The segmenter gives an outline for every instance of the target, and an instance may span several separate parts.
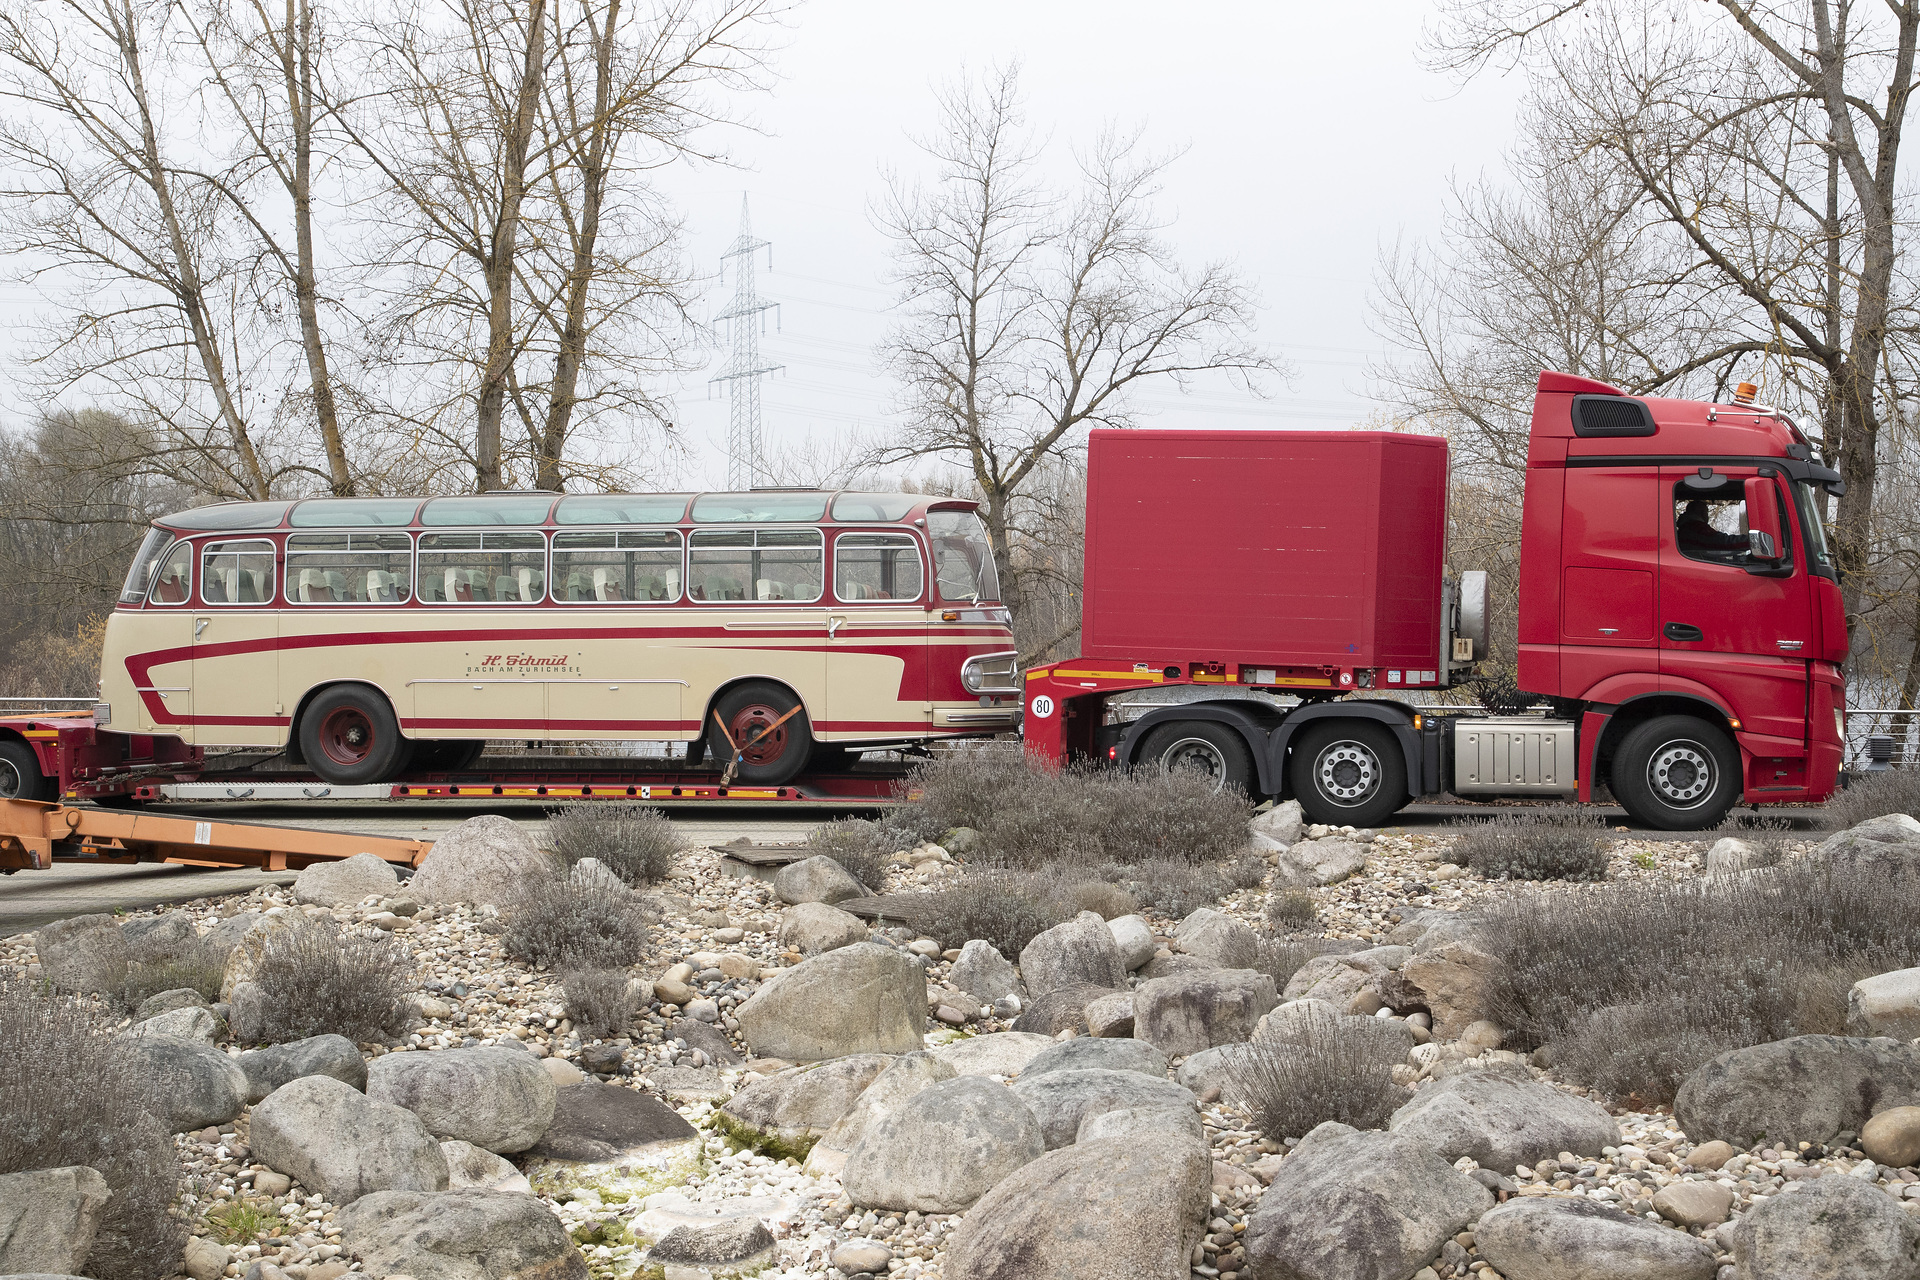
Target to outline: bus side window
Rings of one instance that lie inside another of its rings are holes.
[[[682,555],[680,534],[675,531],[604,531],[562,531],[554,533],[554,576],[559,600],[571,603],[670,602],[680,597]]]
[[[820,530],[696,530],[692,535],[689,554],[690,597],[710,601],[812,602],[821,598],[824,576],[824,540]]]
[[[182,540],[175,545],[157,571],[149,597],[151,604],[172,605],[188,602],[192,561],[192,545]]]
[[[913,538],[903,534],[848,533],[835,540],[835,594],[841,601],[916,601],[922,595],[923,575],[920,557]]]
[[[422,533],[419,542],[419,575],[423,602],[454,604],[534,604],[545,597],[545,538],[538,532],[477,532]]]
[[[346,531],[289,535],[287,546],[287,599],[294,604],[384,604],[405,602],[411,595],[411,539],[404,533]]]

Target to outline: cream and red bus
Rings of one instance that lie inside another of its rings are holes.
[[[377,783],[411,771],[471,767],[487,740],[685,742],[688,758],[735,762],[740,782],[776,785],[867,750],[1006,731],[1017,725],[1022,687],[990,549],[973,502],[906,493],[765,490],[742,493],[630,494],[497,493],[441,498],[328,498],[213,504],[156,520],[137,556],[105,635],[99,711],[118,733],[176,737],[190,746],[278,748],[330,784]]]

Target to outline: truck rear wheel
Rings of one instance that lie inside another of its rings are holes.
[[[1629,731],[1615,752],[1609,781],[1614,795],[1633,818],[1648,826],[1668,830],[1700,830],[1718,826],[1739,797],[1742,783],[1739,751],[1723,730],[1701,718],[1685,715],[1667,715],[1653,718]]]
[[[400,733],[397,720],[384,696],[363,686],[343,685],[326,689],[314,697],[301,715],[299,734],[302,755],[308,767],[324,781],[334,785],[358,785],[389,781],[406,766],[410,746]]]
[[[57,798],[57,782],[41,774],[37,755],[31,747],[16,739],[0,740],[0,800],[17,799],[50,802]]]
[[[1211,778],[1214,791],[1232,788],[1252,797],[1256,790],[1256,776],[1253,761],[1242,737],[1228,726],[1207,721],[1182,721],[1160,725],[1149,733],[1142,744],[1138,759],[1165,774],[1187,771]]]
[[[740,747],[742,758],[733,775],[735,782],[758,785],[783,785],[804,771],[812,754],[813,740],[807,715],[796,695],[782,686],[769,682],[752,682],[731,688],[716,702],[714,712],[720,723],[708,722],[708,752],[723,771]]]
[[[1386,725],[1358,719],[1329,721],[1309,726],[1292,748],[1291,779],[1294,794],[1309,820],[1323,825],[1380,826],[1409,801],[1405,762],[1399,743]]]

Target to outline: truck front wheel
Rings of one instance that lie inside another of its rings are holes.
[[[1630,730],[1614,753],[1610,779],[1612,792],[1632,817],[1647,826],[1668,830],[1702,830],[1719,825],[1740,795],[1741,772],[1739,752],[1725,732],[1705,720],[1685,715],[1658,716]]]
[[[1311,821],[1328,825],[1380,826],[1409,801],[1405,761],[1398,741],[1385,725],[1365,720],[1335,721],[1318,723],[1306,729],[1292,748],[1291,779],[1294,795]]]
[[[1257,799],[1254,764],[1244,741],[1238,733],[1226,725],[1202,721],[1165,723],[1151,731],[1142,744],[1139,760],[1165,774],[1186,770],[1210,778],[1215,791],[1232,788]]]

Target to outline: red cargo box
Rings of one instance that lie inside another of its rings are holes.
[[[1438,671],[1446,515],[1447,442],[1440,437],[1373,432],[1340,432],[1099,429],[1090,438],[1082,642],[1088,658],[1153,662],[1219,661],[1249,666],[1330,666]]]

